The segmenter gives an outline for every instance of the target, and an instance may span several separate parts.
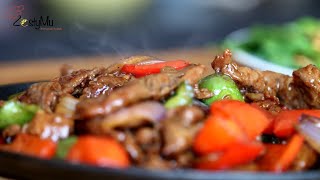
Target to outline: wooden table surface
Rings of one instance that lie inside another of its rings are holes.
[[[7,84],[36,81],[43,80],[49,80],[59,75],[59,71],[60,67],[64,64],[68,64],[72,65],[75,69],[86,68],[91,68],[99,66],[107,66],[113,63],[121,61],[121,59],[126,58],[118,55],[104,55],[106,56],[92,57],[77,57],[69,58],[53,59],[31,60],[27,60],[17,63],[18,62],[12,63],[8,62],[4,63],[0,63],[0,70],[1,74],[0,79],[0,85]],[[200,49],[178,49],[164,51],[152,52],[144,52],[138,53],[135,55],[149,55],[161,59],[168,60],[173,59],[183,59],[188,60],[192,62],[205,64],[210,68],[210,63],[213,59],[217,53],[217,50],[213,48],[202,48]]]

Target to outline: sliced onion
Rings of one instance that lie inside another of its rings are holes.
[[[138,65],[146,65],[159,63],[166,62],[163,60],[153,59],[155,60],[151,60],[143,61],[136,64]]]
[[[103,118],[98,118],[86,121],[81,121],[85,124],[80,123],[78,127],[79,129],[87,131],[98,134],[111,132],[114,128],[131,128],[138,127],[147,123],[156,123],[164,119],[166,114],[166,110],[162,104],[156,101],[145,101],[147,102],[142,102],[129,107],[124,108],[107,116]]]
[[[306,115],[302,115],[299,123],[296,127],[297,131],[304,136],[305,139],[310,145],[312,147],[319,153],[320,153],[320,118],[315,117]]]
[[[154,58],[150,56],[130,56],[132,57],[126,58],[123,62],[112,64],[114,65],[109,66],[106,70],[106,72],[113,73],[118,71],[124,66],[122,65],[129,64],[138,64],[144,62],[154,62],[152,61],[156,58]]]
[[[56,112],[58,114],[65,116],[63,117],[71,118],[73,117],[76,107],[76,106],[78,103],[80,101],[72,96],[65,96],[63,97],[62,97],[56,107],[55,113]]]

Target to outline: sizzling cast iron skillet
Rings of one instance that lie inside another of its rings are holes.
[[[247,172],[226,171],[214,172],[191,170],[160,171],[154,171],[136,168],[131,168],[123,170],[107,168],[102,168],[84,165],[67,163],[61,160],[44,160],[27,156],[5,152],[0,152],[0,176],[19,179],[77,179],[112,179],[123,180],[127,179],[134,180],[154,179],[183,180],[198,180],[203,179],[218,180],[241,179],[246,180],[250,179],[255,180],[262,180],[266,179],[271,180],[317,179],[320,179],[320,171],[313,170],[313,171],[277,174],[271,173]],[[26,89],[31,83],[22,83],[20,84],[15,84],[0,86],[0,99],[5,99],[10,95],[20,92]]]

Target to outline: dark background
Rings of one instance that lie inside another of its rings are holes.
[[[98,7],[94,7],[90,10],[85,10],[93,5],[92,1],[87,0],[88,3],[78,5],[72,1],[59,1],[11,0],[4,0],[0,5],[0,12],[7,11],[20,4],[25,5],[24,17],[30,19],[30,18],[49,15],[54,21],[55,27],[62,27],[62,31],[41,31],[30,28],[16,27],[12,26],[13,21],[7,18],[6,14],[2,13],[0,35],[0,61],[20,61],[28,59],[40,59],[54,57],[64,57],[77,56],[100,55],[114,53],[124,56],[141,51],[164,50],[174,48],[188,48],[205,46],[217,43],[232,31],[258,23],[275,24],[290,21],[302,16],[309,16],[320,17],[320,1],[312,0],[214,0],[156,0],[152,1],[144,0],[136,1],[134,5],[130,5],[128,0],[128,6],[121,5],[116,8],[111,4],[102,4]],[[129,13],[128,7],[133,9],[134,13]],[[107,13],[115,11],[112,15]],[[115,0],[111,3],[118,3]]]

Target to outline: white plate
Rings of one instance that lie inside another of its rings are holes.
[[[242,50],[238,49],[230,49],[232,50],[233,58],[238,62],[242,64],[256,69],[263,70],[268,70],[288,75],[292,75],[292,73],[294,70],[293,68],[285,67],[271,62]],[[249,37],[249,32],[248,28],[244,28],[233,32],[225,38],[234,42],[242,42],[248,39]]]

